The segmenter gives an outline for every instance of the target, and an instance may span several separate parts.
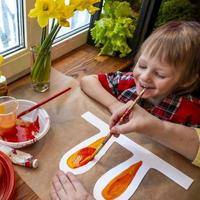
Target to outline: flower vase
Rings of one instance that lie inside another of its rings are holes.
[[[33,57],[33,65],[31,69],[31,74],[32,88],[37,92],[44,92],[48,90],[50,85],[50,80],[51,62],[51,51],[48,49],[39,54],[38,51],[39,50],[35,47],[31,49]]]

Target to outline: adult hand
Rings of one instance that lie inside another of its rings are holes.
[[[124,133],[124,134],[135,131],[136,132],[140,133],[144,133],[151,132],[151,130],[155,128],[156,125],[161,125],[161,120],[158,119],[149,113],[137,104],[134,106],[133,110],[129,115],[122,123],[123,124],[116,124],[116,123],[123,114],[130,106],[133,102],[134,101],[130,101],[116,111],[111,117],[110,121],[110,125],[111,133],[116,134],[120,134]]]
[[[60,171],[59,170],[53,178],[50,192],[50,196],[52,200],[94,200],[94,199],[89,192],[87,192],[83,185],[80,182],[72,173],[67,173],[65,176],[64,172]]]

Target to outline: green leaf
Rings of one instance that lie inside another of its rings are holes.
[[[103,18],[98,21],[95,22],[95,26],[91,31],[92,36],[94,40],[96,47],[100,47],[101,49],[100,54],[105,55],[116,55],[118,52],[121,58],[125,56],[131,52],[131,48],[128,46],[127,42],[127,38],[132,38],[135,29],[135,25],[133,19],[124,17],[122,18],[114,18],[116,19],[108,18]]]
[[[103,13],[102,17],[109,17],[113,18],[126,17],[134,17],[134,13],[130,5],[131,4],[125,1],[119,2],[121,1],[106,0],[105,4],[104,5]]]
[[[195,15],[197,14],[196,9],[197,9],[195,5],[194,5],[188,0],[164,0],[161,5],[156,23],[156,27],[161,25],[171,20],[186,20],[190,21],[191,20],[195,20],[197,16]]]

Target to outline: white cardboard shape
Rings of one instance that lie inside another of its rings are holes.
[[[70,168],[66,163],[67,160],[72,154],[96,141],[100,138],[107,135],[109,132],[109,126],[104,122],[91,113],[87,112],[81,116],[86,120],[100,130],[100,132],[79,144],[63,155],[60,162],[59,166],[62,171],[66,172],[70,171],[75,174],[81,174],[91,169],[106,152],[114,142],[116,142],[125,148],[133,153],[133,156],[124,162],[111,169],[107,172],[99,179],[95,185],[93,192],[95,198],[99,200],[104,199],[101,193],[102,191],[109,182],[119,174],[130,166],[137,162],[141,160],[143,162],[132,181],[124,193],[120,195],[117,199],[128,199],[132,196],[142,180],[150,168],[153,168],[157,170],[162,173],[185,189],[189,188],[193,181],[192,179],[180,171],[151,152],[139,145],[134,142],[124,135],[121,135],[117,138],[113,136],[105,145],[100,152],[96,155],[95,159],[91,161],[85,165],[75,169]]]

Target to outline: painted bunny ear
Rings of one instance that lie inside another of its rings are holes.
[[[106,199],[129,199],[134,193],[143,179],[147,172],[148,172],[149,168],[146,168],[141,160],[136,160],[133,155],[131,158],[124,162],[119,165],[118,165],[107,172],[98,180],[94,187],[93,191],[95,199],[101,200]]]
[[[138,171],[142,164],[142,161],[138,161],[140,162],[135,163],[123,171],[115,177],[108,183],[104,189],[103,188],[102,194],[105,199],[114,199],[118,198],[121,194],[123,194],[133,180]],[[110,192],[111,191],[113,192]]]
[[[69,171],[75,174],[81,174],[86,172],[96,165],[96,164],[111,146],[114,143],[116,139],[113,135],[110,139],[97,154],[94,159],[90,159],[90,157],[87,158],[83,160],[80,157],[80,161],[82,161],[82,163],[80,163],[80,166],[76,166],[74,169],[70,164],[73,160],[79,153],[77,152],[79,152],[85,148],[90,147],[97,149],[99,144],[102,142],[109,132],[109,125],[104,122],[91,113],[87,112],[82,115],[84,119],[93,125],[98,129],[100,130],[100,132],[77,145],[70,150],[64,154],[60,161],[59,166],[60,170],[65,172],[65,173]]]

